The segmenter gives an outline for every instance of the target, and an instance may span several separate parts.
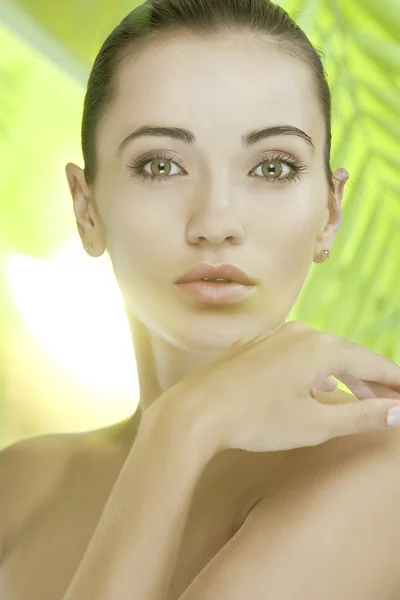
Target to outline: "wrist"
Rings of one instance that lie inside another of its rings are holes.
[[[141,425],[142,435],[149,435],[160,443],[165,451],[169,451],[170,447],[177,448],[179,452],[194,460],[199,465],[205,465],[219,451],[218,444],[218,437],[214,434],[215,428],[212,417],[206,410],[202,410],[201,404],[193,394],[184,394],[173,387],[164,392],[143,414]]]

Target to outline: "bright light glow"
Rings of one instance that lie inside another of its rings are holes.
[[[134,398],[139,396],[139,391],[135,358],[122,297],[107,254],[100,258],[92,258],[86,255],[80,243],[74,240],[66,245],[47,261],[24,255],[11,255],[6,258],[6,274],[13,297],[28,327],[43,348],[73,377],[96,390],[126,395]]]

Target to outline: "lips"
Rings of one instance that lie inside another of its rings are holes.
[[[255,281],[253,281],[247,273],[232,264],[225,264],[218,266],[211,265],[207,263],[201,263],[188,271],[174,283],[178,283],[176,284],[198,281],[204,278],[210,278],[212,279],[221,278],[230,280],[236,283],[240,283],[247,286],[255,285]]]

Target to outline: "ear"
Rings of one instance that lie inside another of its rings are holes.
[[[326,249],[330,250],[343,219],[342,207],[341,205],[344,191],[344,187],[349,178],[348,172],[345,169],[341,168],[336,170],[333,174],[334,192],[330,194],[327,210],[327,218],[320,231],[317,237],[315,249],[315,262],[323,262],[324,258],[323,251]]]
[[[74,211],[76,219],[78,231],[84,246],[91,245],[93,249],[92,256],[100,256],[105,250],[104,238],[100,221],[97,217],[96,211],[92,199],[92,193],[86,181],[85,174],[81,168],[72,163],[68,163],[65,168],[67,179],[73,202]]]

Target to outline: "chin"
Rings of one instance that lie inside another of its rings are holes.
[[[242,318],[237,318],[233,323],[231,318],[225,321],[221,318],[217,319],[212,319],[208,322],[204,323],[204,318],[200,318],[197,323],[195,318],[191,320],[190,326],[185,327],[182,331],[169,332],[168,341],[182,349],[187,351],[211,353],[220,352],[231,346],[240,339],[248,341],[265,332],[271,331],[271,335],[278,325],[269,328],[267,324],[247,315],[246,318],[242,314]]]

